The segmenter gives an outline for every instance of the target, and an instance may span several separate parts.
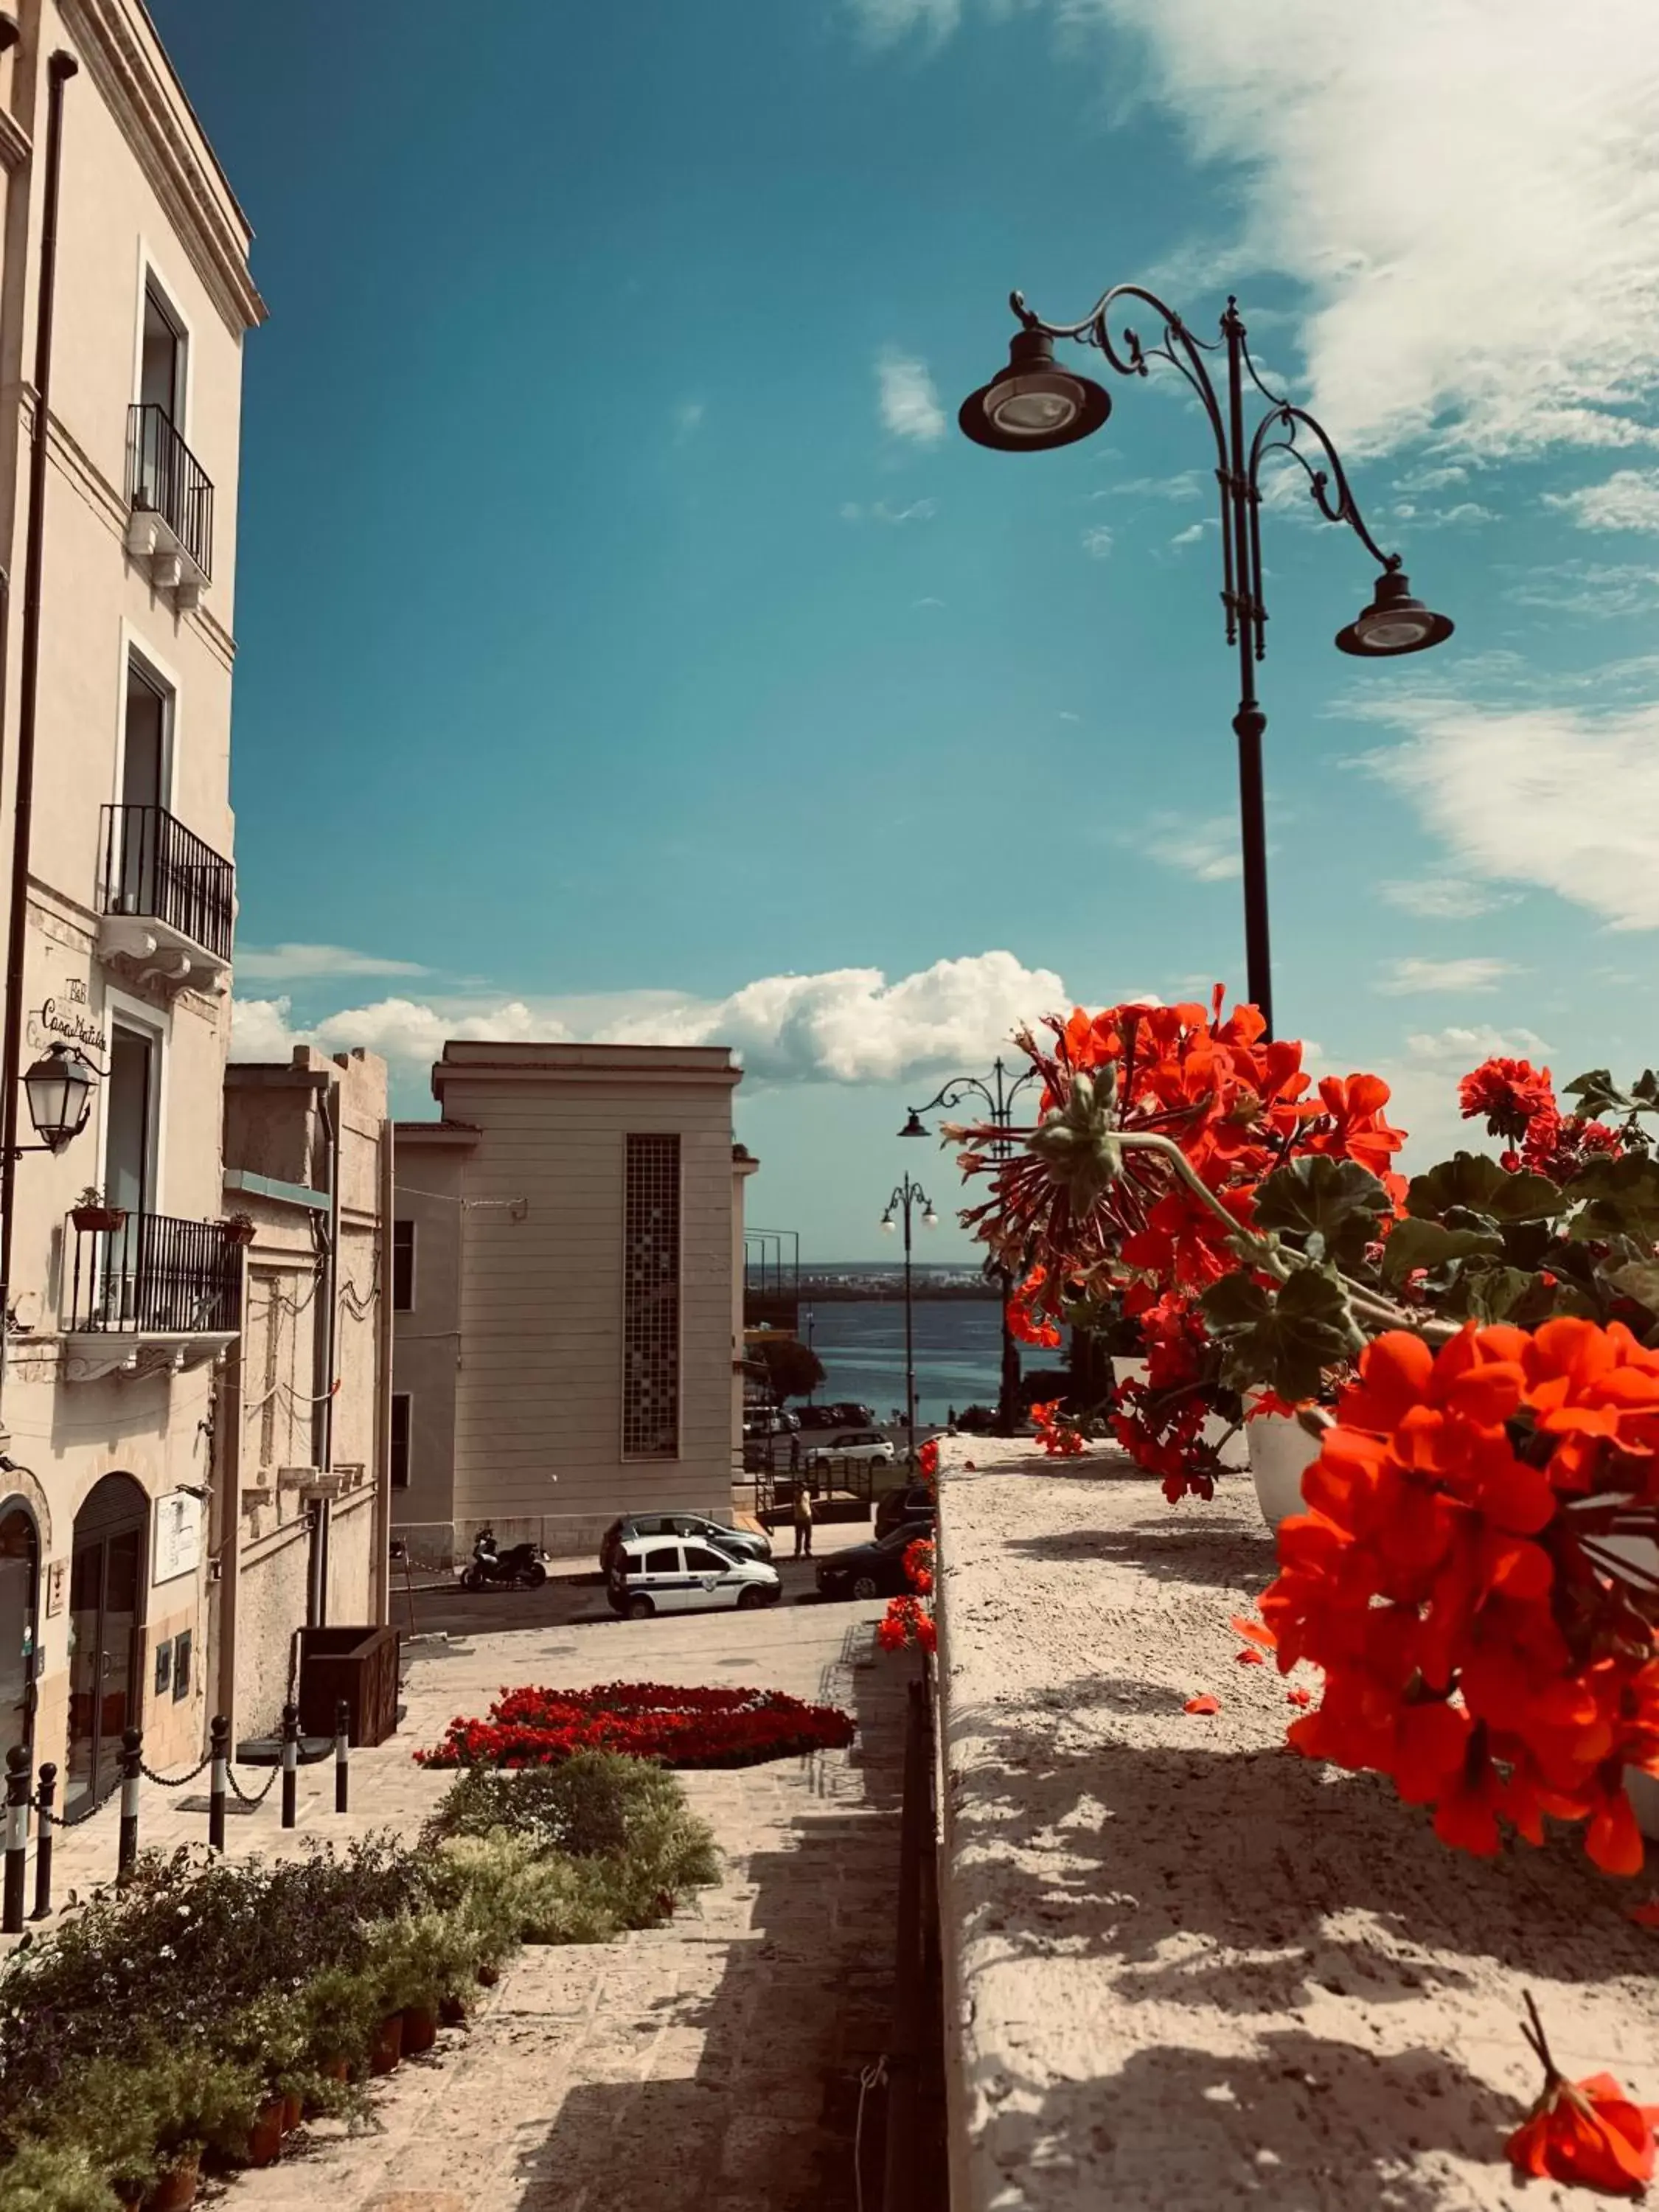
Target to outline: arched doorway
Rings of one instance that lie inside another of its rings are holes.
[[[15,1497],[0,1501],[0,1760],[12,1748],[32,1741],[34,1698],[34,1662],[38,1629],[39,1534],[33,1515],[21,1500]]]
[[[123,1729],[138,1721],[142,1696],[142,1631],[147,1581],[149,1499],[131,1475],[112,1473],[97,1482],[75,1518],[70,1601],[70,1716],[66,1808],[92,1795],[102,1798],[117,1779]]]

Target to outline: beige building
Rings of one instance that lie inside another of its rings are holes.
[[[0,876],[22,896],[11,948],[21,984],[7,994],[15,1073],[58,1044],[78,1044],[99,1072],[85,1127],[58,1152],[30,1151],[15,1163],[0,1420],[0,1747],[33,1735],[34,1758],[58,1763],[70,1807],[112,1784],[122,1727],[141,1721],[149,1757],[166,1769],[196,1753],[209,1693],[204,1662],[214,1566],[209,1513],[217,1370],[238,1331],[242,1250],[222,1229],[220,1126],[234,902],[228,773],[242,339],[264,313],[247,271],[250,230],[139,0],[24,0],[0,27],[0,146],[6,204],[0,295],[0,560],[12,580],[0,699]],[[13,863],[21,758],[33,741],[33,817],[21,871]],[[88,1186],[110,1211],[70,1216]],[[45,222],[57,176],[55,235]]]
[[[595,1552],[605,1527],[620,1510],[684,1507],[730,1520],[734,1470],[741,1468],[742,1187],[757,1164],[732,1144],[732,1103],[740,1075],[725,1048],[448,1042],[432,1075],[441,1121],[398,1123],[393,1273],[392,1531],[415,1559],[434,1564],[468,1553],[477,1529],[488,1522],[502,1545],[530,1538],[566,1556]]]
[[[301,1046],[287,1065],[234,1064],[226,1071],[223,1206],[247,1240],[242,1335],[229,1352],[216,1426],[213,1553],[219,1565],[211,1631],[214,1709],[230,1717],[237,1736],[273,1732],[290,1689],[296,1632],[302,1625],[371,1625],[386,1620],[392,1346],[388,1251],[382,1231],[392,1213],[392,1141],[384,1061],[359,1049],[335,1058]]]

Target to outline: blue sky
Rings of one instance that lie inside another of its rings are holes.
[[[1112,386],[1114,416],[1090,444],[1017,461],[963,441],[955,406],[1005,356],[1011,285],[1054,320],[1081,318],[1108,283],[1148,282],[1205,332],[1237,289],[1264,370],[1316,406],[1344,452],[1372,528],[1459,627],[1440,653],[1394,666],[1345,661],[1329,640],[1369,597],[1375,564],[1288,480],[1267,516],[1272,647],[1264,670],[1279,1026],[1395,1084],[1401,1120],[1443,1145],[1454,1077],[1490,1048],[1626,1069],[1654,1056],[1652,931],[1659,923],[1658,191],[1629,151],[1653,135],[1659,34],[1648,0],[1607,0],[1603,36],[1569,52],[1543,0],[1447,0],[1382,52],[1321,0],[645,0],[627,10],[382,0],[276,11],[255,0],[152,0],[164,37],[258,233],[253,268],[272,313],[247,349],[236,631],[240,1051],[263,1057],[300,1035],[386,1050],[408,1113],[428,1109],[421,1070],[446,1034],[603,1035],[733,1042],[746,1058],[739,1130],[765,1162],[753,1208],[821,1258],[872,1254],[886,1189],[921,1149],[893,1142],[902,1109],[1049,1005],[1242,981],[1231,720],[1237,671],[1221,638],[1209,434],[1172,375]],[[955,1171],[923,1156],[925,1180],[948,1213]]]

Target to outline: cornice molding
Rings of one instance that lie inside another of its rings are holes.
[[[118,0],[60,0],[61,14],[103,99],[140,164],[227,325],[236,337],[264,321],[267,309],[246,268],[246,241],[214,191],[198,154],[169,109],[149,58],[137,41]]]

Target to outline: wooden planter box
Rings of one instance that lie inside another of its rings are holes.
[[[303,1735],[331,1736],[335,1731],[337,1703],[343,1697],[349,1713],[349,1741],[355,1747],[377,1745],[396,1731],[399,1668],[399,1632],[390,1626],[342,1626],[301,1630],[299,1706],[301,1731]]]

